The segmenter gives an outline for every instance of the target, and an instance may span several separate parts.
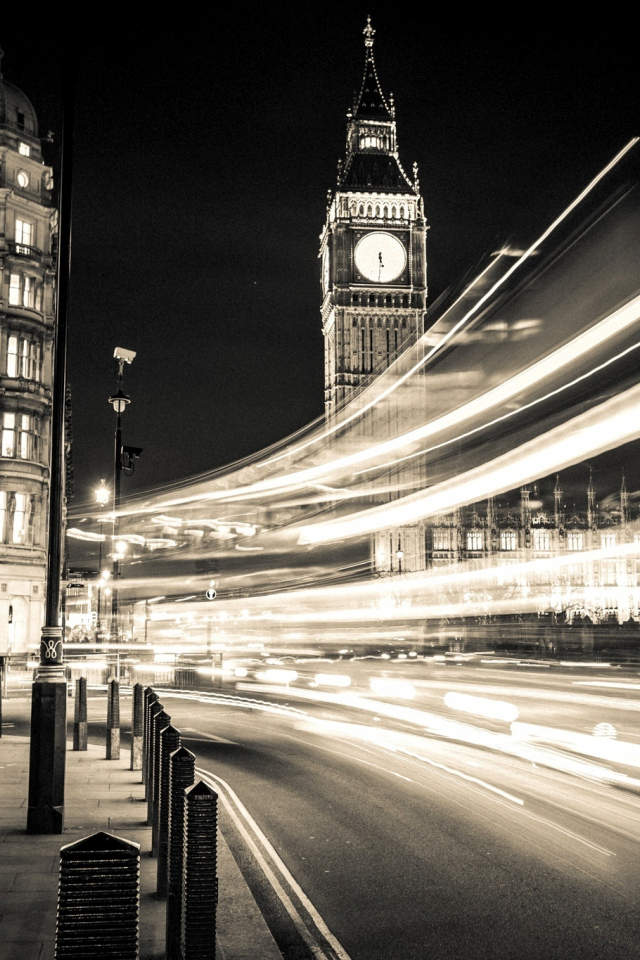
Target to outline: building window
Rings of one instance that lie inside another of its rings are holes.
[[[604,561],[601,566],[602,576],[602,584],[605,586],[615,586],[617,583],[617,569],[615,561]]]
[[[500,536],[501,550],[506,551],[512,551],[517,549],[517,535],[515,531],[502,531]]]
[[[616,547],[616,533],[607,532],[609,533],[602,533],[600,539],[602,548]]]
[[[17,110],[16,111],[17,126],[19,130],[24,130],[25,124],[25,116],[23,111]]]
[[[2,416],[2,425],[1,448],[3,457],[14,457],[16,450],[16,414],[5,412]]]
[[[569,531],[567,535],[567,546],[570,551],[579,551],[583,549],[583,534],[579,531]]]
[[[467,551],[481,551],[483,548],[483,532],[480,530],[467,531]]]
[[[17,274],[11,274],[10,276],[9,305],[19,305],[21,301],[21,293],[20,276]]]
[[[20,155],[28,157],[30,156],[30,146],[27,144],[21,141],[18,148]]]
[[[451,543],[450,530],[447,528],[436,528],[433,532],[433,551],[449,551],[451,548]]]
[[[26,530],[27,526],[27,512],[28,500],[25,494],[16,493],[13,520],[12,542],[23,544],[27,542]]]
[[[27,172],[23,170],[19,170],[17,174],[16,179],[19,187],[23,189],[27,188],[29,184],[29,176]]]
[[[21,459],[32,460],[37,460],[37,443],[36,418],[32,415],[21,414],[19,425],[19,454]]]
[[[27,307],[33,309],[36,302],[36,282],[34,278],[28,275],[10,274],[10,280],[9,301],[10,305],[15,305]],[[41,294],[39,298],[41,304]]]
[[[32,542],[32,498],[24,493],[0,491],[0,541],[18,544],[27,544]]]
[[[33,226],[30,222],[19,219],[16,219],[15,224],[15,237],[16,243],[27,246],[31,246],[33,243]]]
[[[550,550],[550,531],[543,529],[533,529],[533,545],[535,550],[548,551]]]
[[[42,372],[42,348],[40,343],[13,335],[8,337],[7,362],[7,377],[21,377],[26,379],[40,381]]]

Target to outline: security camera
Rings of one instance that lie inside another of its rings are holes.
[[[136,352],[119,347],[116,347],[114,351],[114,358],[122,362],[131,364],[136,356]]]
[[[142,452],[142,448],[130,446],[123,445],[122,450],[124,454],[132,458],[139,458]]]

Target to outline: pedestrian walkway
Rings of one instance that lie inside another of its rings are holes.
[[[62,835],[33,836],[26,833],[29,751],[29,739],[5,734],[0,739],[0,960],[53,960],[60,847],[99,831],[107,831],[141,845],[140,960],[163,960],[165,953],[165,902],[155,896],[157,860],[151,857],[151,828],[146,825],[146,805],[139,771],[129,770],[129,753],[123,749],[120,760],[106,761],[104,747],[89,744],[87,752],[75,752],[68,741],[65,798],[65,829]],[[217,921],[217,960],[282,960],[282,956],[223,838],[219,835],[218,858],[219,898]]]

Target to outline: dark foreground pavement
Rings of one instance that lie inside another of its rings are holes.
[[[0,960],[53,960],[58,887],[60,847],[99,831],[110,832],[141,845],[140,960],[162,960],[165,955],[165,902],[155,896],[157,860],[151,857],[151,828],[146,825],[146,806],[139,771],[129,770],[129,751],[123,749],[120,761],[106,761],[104,747],[89,744],[87,752],[74,752],[69,741],[67,751],[64,834],[51,836],[34,836],[26,834],[29,752],[29,739],[5,734],[0,739]],[[221,960],[281,960],[281,955],[223,838],[219,834],[218,859],[219,894],[216,957]]]

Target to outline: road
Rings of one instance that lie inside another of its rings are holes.
[[[161,690],[161,699],[202,770],[215,777],[223,800],[222,827],[280,941],[287,960],[314,956],[349,957],[353,960],[447,960],[451,958],[626,958],[636,955],[640,932],[640,794],[634,751],[638,746],[638,677],[597,670],[518,670],[498,667],[376,663],[363,665],[337,664],[325,670],[352,675],[352,694],[305,685],[270,688],[247,678],[238,691],[230,684],[218,700]],[[513,738],[508,721],[471,714],[467,708],[489,702],[516,705],[528,735]],[[410,702],[372,695],[369,682],[374,678],[411,680],[416,694]],[[581,736],[598,750],[629,743],[629,763],[585,755]],[[105,699],[99,694],[90,701],[91,734],[101,736]],[[450,693],[475,697],[463,711],[444,702]],[[425,718],[439,717],[446,725],[427,735]],[[575,743],[558,745],[558,729],[579,737]],[[283,907],[264,869],[292,907]],[[608,736],[591,736],[598,725]]]

